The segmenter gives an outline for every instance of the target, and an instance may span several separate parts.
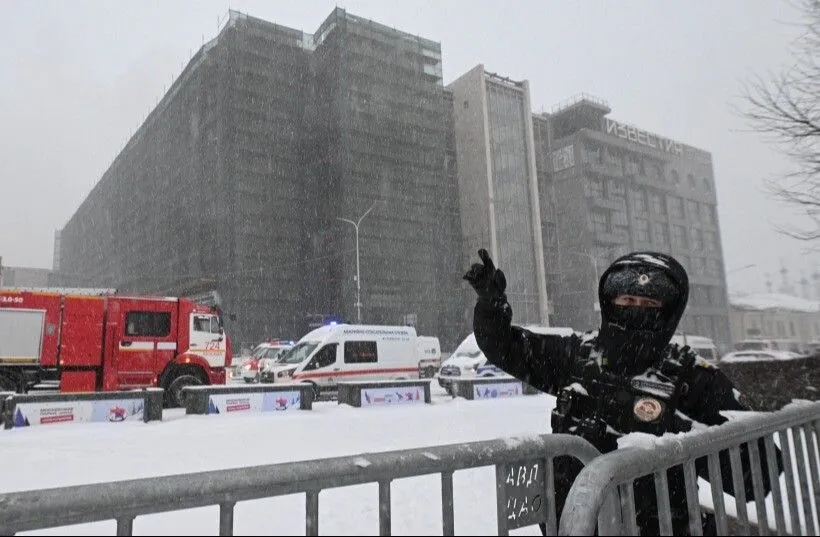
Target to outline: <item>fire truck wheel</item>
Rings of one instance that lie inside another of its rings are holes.
[[[205,384],[205,382],[198,373],[186,371],[178,375],[168,386],[169,402],[172,407],[185,407],[185,399],[183,391],[183,388],[187,386],[196,386]]]

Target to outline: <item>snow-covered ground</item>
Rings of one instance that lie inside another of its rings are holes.
[[[4,465],[0,492],[36,489],[286,462],[543,433],[549,432],[549,416],[555,398],[544,395],[473,401],[449,398],[433,382],[433,404],[357,409],[330,402],[316,403],[312,411],[226,416],[185,416],[182,410],[165,411],[163,423],[85,423],[0,431],[0,453],[15,464]],[[441,535],[440,479],[435,475],[393,481],[392,492],[393,533],[397,535]],[[378,529],[377,487],[376,483],[321,492],[319,526],[321,534],[377,535]],[[493,467],[456,472],[454,479],[456,534],[486,535],[496,532],[495,483]],[[235,512],[235,535],[305,534],[304,498],[303,494],[238,503]],[[215,507],[140,517],[134,523],[135,535],[217,535],[219,508]],[[114,521],[25,533],[39,535],[114,535]],[[711,492],[703,485],[700,496],[704,505],[711,505]],[[536,526],[511,532],[523,535],[540,535]],[[727,495],[727,511],[734,514],[734,504]]]
[[[434,382],[434,404],[356,409],[331,402],[315,403],[314,410],[239,416],[185,416],[182,410],[165,411],[163,423],[92,423],[26,428],[0,432],[0,454],[21,464],[7,465],[0,480],[0,492],[44,488],[285,462],[534,434],[547,432],[554,398],[542,395],[505,399],[469,401],[447,397]],[[393,534],[441,535],[440,478],[436,475],[394,481],[392,488]],[[376,535],[378,531],[378,486],[371,484],[321,492],[319,528],[322,534]],[[496,532],[494,468],[459,471],[454,475],[455,529],[458,534],[487,534]],[[304,494],[238,503],[235,512],[235,535],[305,534]],[[218,507],[139,517],[134,522],[135,535],[218,535]],[[114,521],[27,533],[42,535],[114,535]],[[518,530],[518,534],[540,535],[537,527]]]

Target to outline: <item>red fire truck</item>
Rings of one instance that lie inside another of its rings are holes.
[[[0,288],[0,389],[23,393],[44,380],[58,380],[60,392],[110,391],[157,387],[166,389],[166,404],[174,407],[182,404],[181,392],[184,386],[204,384],[224,384],[232,358],[229,339],[224,331],[219,307],[199,304],[185,298],[121,296],[105,290],[27,290]]]

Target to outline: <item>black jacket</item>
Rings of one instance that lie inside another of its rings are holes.
[[[727,421],[720,411],[748,410],[730,381],[718,368],[669,342],[685,309],[688,296],[688,279],[682,267],[670,256],[637,251],[616,261],[601,277],[599,299],[602,306],[602,324],[599,334],[563,336],[536,334],[512,324],[512,311],[504,296],[480,296],[474,311],[474,332],[478,345],[491,363],[537,389],[559,397],[552,418],[552,432],[581,435],[603,453],[617,449],[617,438],[633,432],[644,432],[657,435],[689,431],[692,427],[718,425]],[[652,475],[637,480],[634,490],[638,524],[643,534],[657,534],[658,528],[654,480]],[[633,313],[642,311],[614,306],[611,299],[618,294],[637,294],[663,297],[664,309],[648,310],[653,325],[647,330],[628,328]],[[669,469],[668,477],[673,523],[676,533],[686,533],[688,520],[682,467]],[[582,465],[570,457],[557,457],[555,461],[556,506],[559,517],[567,494]],[[740,449],[747,502],[754,499],[748,450],[745,445]],[[723,490],[734,495],[729,453],[724,452],[720,455]],[[761,455],[764,490],[770,490],[764,441],[758,443]],[[708,481],[707,459],[696,460],[697,474]]]
[[[574,395],[593,392],[589,384],[596,381],[585,378],[583,371],[596,342],[593,337],[541,335],[510,324],[509,305],[478,303],[474,313],[474,331],[478,345],[490,362],[513,376],[546,393],[563,397],[570,390]],[[739,394],[723,372],[702,359],[696,359],[682,380],[687,384],[686,393],[679,397],[675,420],[662,430],[642,430],[657,434],[686,431],[692,425],[719,425],[728,420],[719,413],[723,410],[750,410],[739,401]],[[586,406],[580,404],[581,414],[559,421],[553,414],[552,433],[578,434],[585,437],[603,453],[616,449],[618,436],[641,430],[641,421],[628,419],[632,401],[620,409],[604,404],[611,412],[602,422],[612,434],[591,434],[578,424],[586,417],[583,411],[592,412],[605,401],[593,393]],[[653,475],[637,480],[634,490],[638,524],[642,534],[658,534],[657,511]],[[686,532],[688,520],[682,469],[678,467],[669,471],[670,504],[673,510],[672,517],[676,531]],[[555,461],[556,508],[559,517],[571,484],[582,467],[573,457],[557,457]],[[746,501],[753,501],[754,495],[748,451],[745,444],[741,450]],[[734,488],[728,451],[719,455],[724,492],[734,495]],[[758,443],[764,488],[768,494],[770,483],[766,463],[766,449],[762,438]],[[698,475],[708,481],[708,469],[706,457],[695,462]],[[661,360],[672,358],[681,350],[671,344],[665,350]],[[633,386],[633,377],[622,379],[622,385],[631,387],[633,396],[640,396],[642,392]],[[777,458],[782,470],[782,460],[778,449]]]

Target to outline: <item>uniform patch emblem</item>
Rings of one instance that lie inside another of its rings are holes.
[[[630,383],[633,389],[643,391],[647,391],[651,392],[653,390],[669,396],[674,395],[675,387],[670,383],[658,382],[642,378],[633,378]]]
[[[650,280],[649,276],[645,274],[641,274],[638,278],[638,282],[640,285],[644,285],[648,284]]]
[[[640,421],[647,422],[655,421],[663,412],[663,406],[661,402],[652,398],[641,398],[634,404],[633,411],[635,415]]]

